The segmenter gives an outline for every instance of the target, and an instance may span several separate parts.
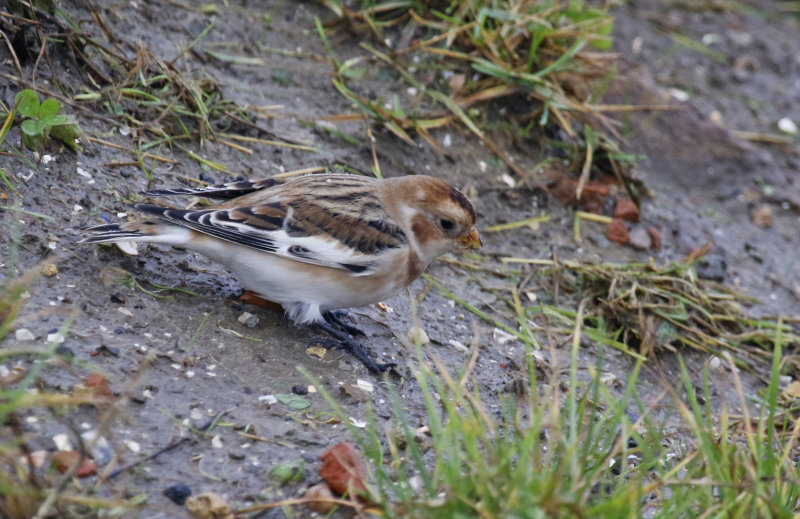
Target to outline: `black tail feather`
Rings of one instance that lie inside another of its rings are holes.
[[[185,188],[163,189],[151,190],[141,193],[146,196],[192,195],[202,196],[204,197],[227,200],[235,198],[263,189],[275,186],[281,182],[280,180],[271,178],[256,180],[248,180],[232,182],[198,188]]]

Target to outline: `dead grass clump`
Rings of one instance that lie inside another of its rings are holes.
[[[634,263],[623,265],[562,262],[547,270],[553,292],[566,292],[589,301],[586,311],[588,318],[615,340],[632,347],[638,346],[642,354],[649,355],[660,350],[676,351],[679,346],[687,346],[700,351],[718,354],[729,351],[741,366],[753,368],[766,366],[771,362],[773,346],[779,333],[786,347],[800,346],[800,334],[787,322],[770,318],[756,319],[746,316],[741,306],[755,301],[722,284],[698,278],[692,265],[697,256],[683,261],[660,267],[652,263]],[[796,369],[800,366],[796,356],[786,355],[783,361]]]

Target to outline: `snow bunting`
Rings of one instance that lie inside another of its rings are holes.
[[[163,243],[195,250],[228,267],[244,286],[264,298],[281,304],[292,321],[299,324],[316,324],[336,339],[335,345],[349,352],[373,372],[384,371],[395,364],[380,364],[371,359],[352,337],[362,332],[341,321],[338,310],[371,304],[392,296],[415,280],[435,258],[449,251],[466,248],[477,249],[481,243],[476,227],[476,216],[472,203],[459,190],[444,181],[428,176],[411,176],[383,179],[344,174],[322,174],[298,177],[284,182],[273,179],[235,182],[195,189],[190,188],[147,191],[146,196],[193,195],[226,200],[209,208],[183,210],[141,203],[132,205],[136,210],[153,217],[134,222],[100,225],[86,229],[90,234],[82,243],[140,241]]]

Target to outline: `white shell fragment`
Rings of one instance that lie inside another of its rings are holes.
[[[58,333],[54,333],[48,334],[46,341],[48,343],[62,343],[66,340],[63,334],[56,332]]]
[[[69,451],[74,450],[69,440],[69,436],[66,434],[58,434],[51,437],[55,445],[57,450],[62,451]]]
[[[17,341],[31,341],[35,339],[35,335],[29,330],[24,328],[21,328],[15,331],[15,337]]]
[[[778,128],[783,132],[792,135],[798,135],[798,127],[796,123],[791,119],[787,117],[784,117],[779,120],[777,124]]]
[[[126,241],[124,242],[115,242],[116,247],[122,252],[127,255],[132,256],[138,256],[138,246],[136,242],[130,241]]]
[[[374,387],[372,383],[368,381],[360,379],[359,378],[356,382],[356,386],[360,389],[366,392],[372,392],[374,391]]]
[[[268,405],[272,405],[277,403],[277,398],[272,394],[268,394],[270,395],[263,395],[258,397],[258,401],[266,403]]]

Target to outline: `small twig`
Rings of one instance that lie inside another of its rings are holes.
[[[0,35],[6,43],[13,59],[15,65],[17,69],[20,77],[24,74],[23,73],[20,63],[11,43],[11,41],[5,33],[0,29]]]
[[[44,34],[39,52],[32,71],[31,79],[34,84],[36,81],[36,74],[41,60],[44,55],[47,42],[48,38],[48,34]]]
[[[135,150],[113,143],[104,140],[98,139],[91,137],[86,137],[86,141],[92,142],[106,146],[116,149],[128,152],[132,154],[136,154]],[[172,164],[178,164],[179,162],[175,160],[145,152],[141,155],[145,158],[151,158],[162,162],[166,162]]]

